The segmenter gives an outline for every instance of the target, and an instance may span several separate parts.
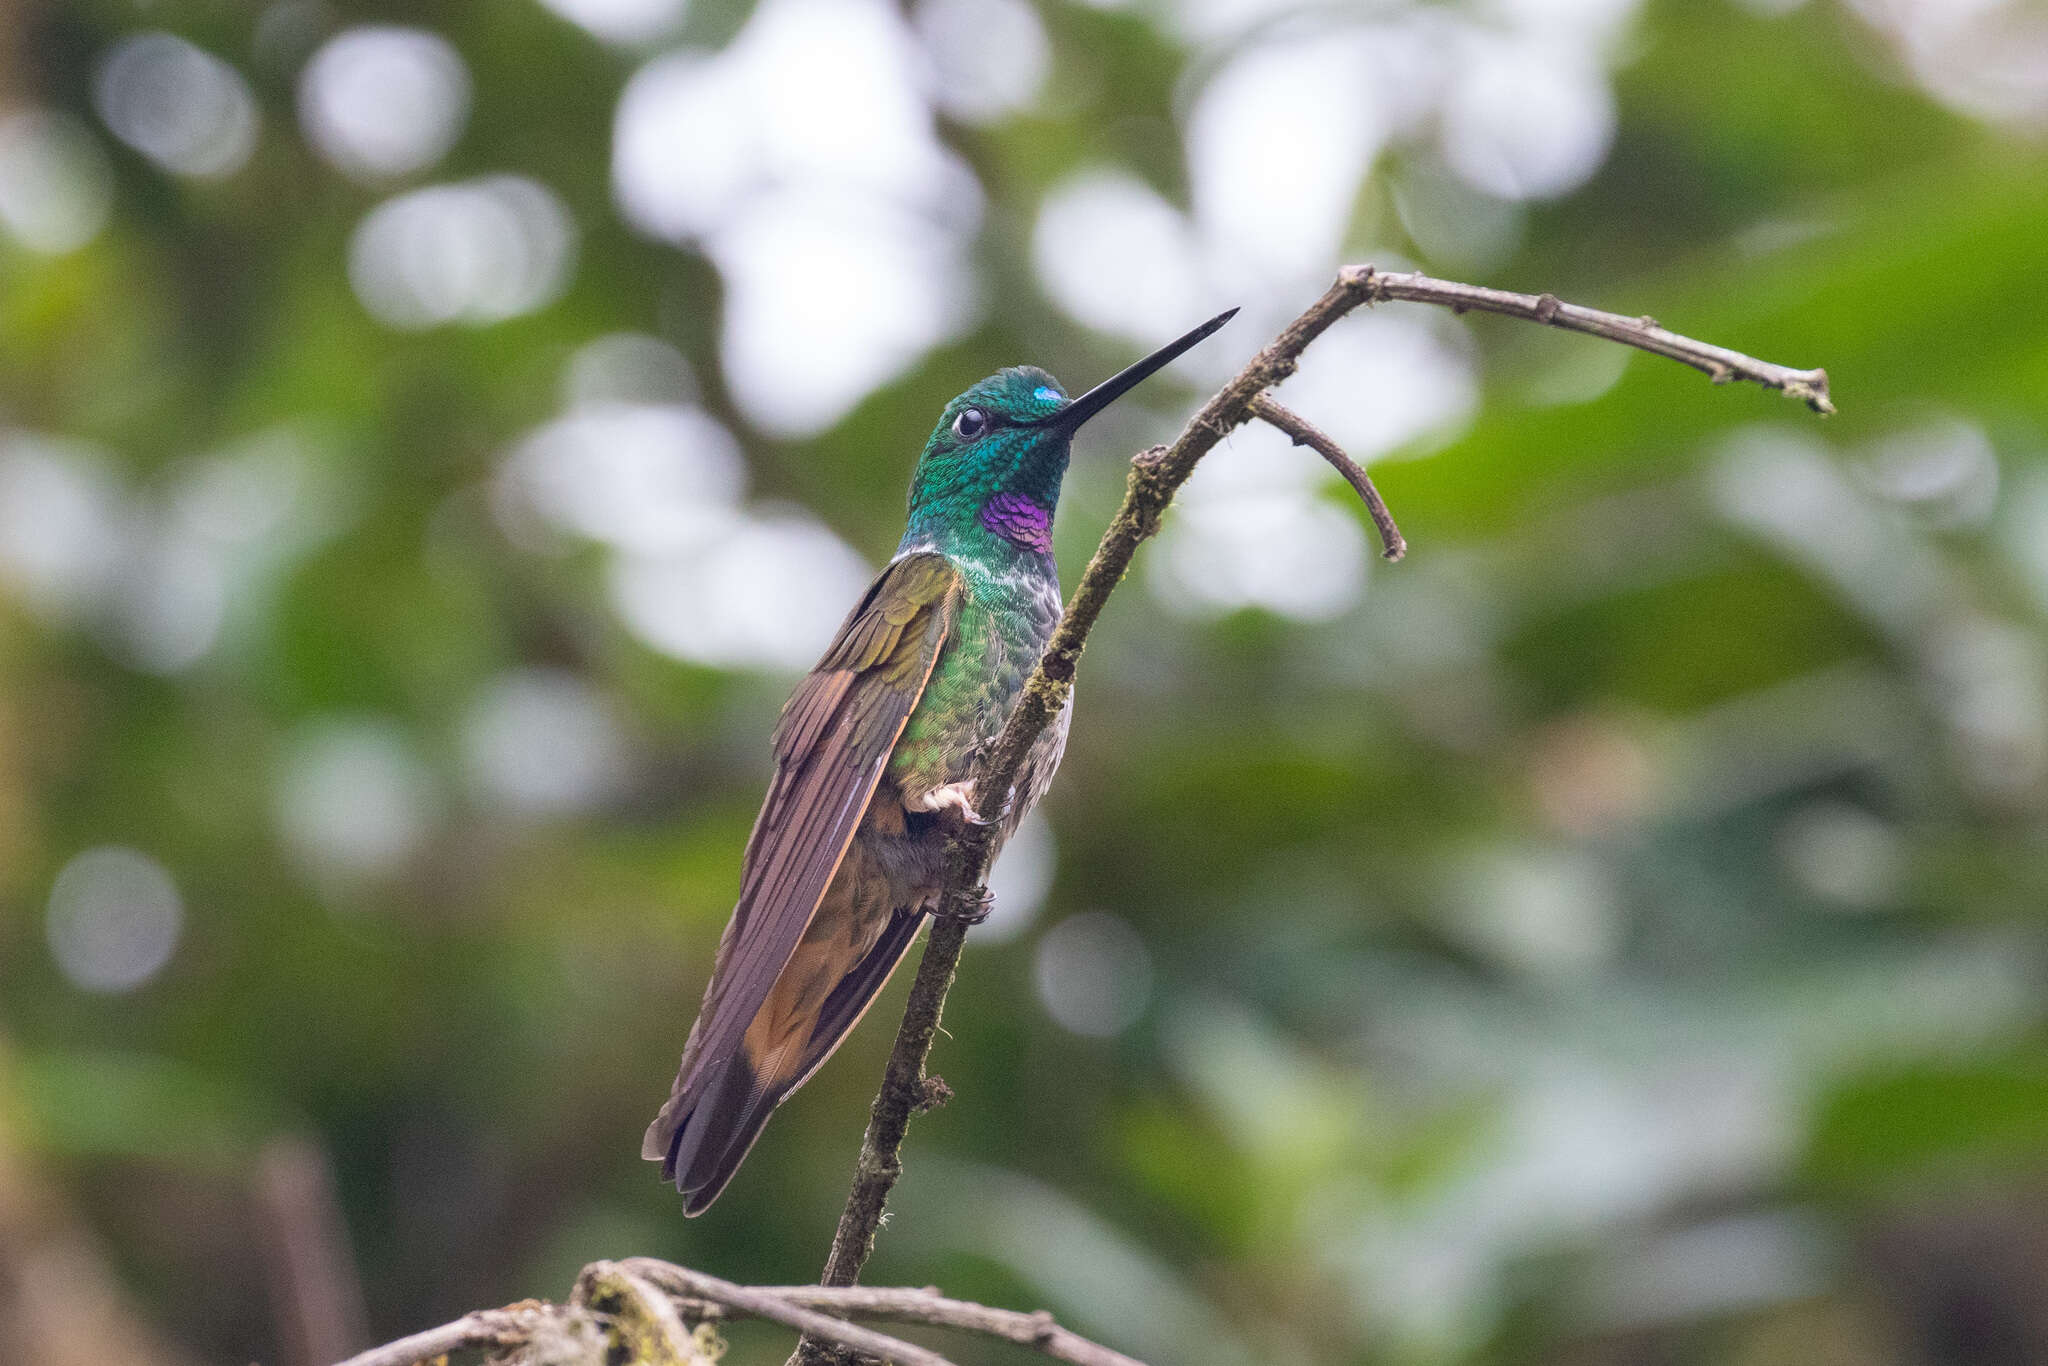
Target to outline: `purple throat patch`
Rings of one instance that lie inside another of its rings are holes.
[[[980,510],[980,522],[989,530],[1018,546],[1044,553],[1051,552],[1051,510],[1025,495],[1002,491],[991,498]]]

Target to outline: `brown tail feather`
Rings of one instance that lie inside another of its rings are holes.
[[[742,1054],[731,1059],[718,1081],[677,1128],[662,1168],[665,1177],[673,1180],[686,1199],[685,1211],[690,1217],[701,1213],[715,1201],[759,1136],[787,1088],[760,1088],[749,1060]]]
[[[700,1099],[679,1121],[667,1147],[662,1172],[686,1197],[685,1214],[695,1216],[711,1206],[743,1161],[776,1108],[820,1067],[859,1021],[915,937],[923,916],[919,912],[897,911],[874,946],[833,989],[799,1049],[793,1037],[758,1059],[750,1046],[741,1048],[726,1064],[720,1076],[705,1086]],[[750,1030],[747,1044],[758,1042]]]
[[[743,1056],[735,1056],[709,1081],[693,1106],[675,1120],[661,1174],[686,1192],[701,1184],[700,1159],[722,1149],[728,1136],[720,1133],[730,1128],[730,1117],[738,1113],[728,1096],[733,1090],[744,1094],[752,1089],[751,1067]]]

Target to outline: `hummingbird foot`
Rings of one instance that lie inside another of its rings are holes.
[[[942,902],[928,911],[934,918],[952,920],[964,926],[977,925],[987,920],[993,911],[995,903],[994,895],[985,885],[963,892],[956,902]]]
[[[909,809],[928,812],[949,812],[964,826],[984,826],[992,823],[980,815],[973,805],[973,781],[969,779],[937,787],[905,803]]]

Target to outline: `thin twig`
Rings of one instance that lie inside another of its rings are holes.
[[[798,1330],[807,1341],[823,1339],[845,1348],[903,1366],[951,1366],[946,1357],[794,1302],[779,1291],[738,1285],[690,1269],[651,1259],[637,1258],[624,1265],[647,1282],[672,1295],[710,1301],[749,1316],[767,1319]]]
[[[986,749],[974,775],[976,794],[1009,793],[1030,748],[1066,704],[1083,647],[1111,592],[1124,577],[1139,545],[1158,530],[1163,513],[1198,461],[1232,430],[1251,418],[1259,396],[1292,375],[1305,348],[1345,314],[1362,304],[1397,299],[1494,312],[1595,335],[1681,361],[1720,382],[1743,378],[1784,392],[1823,414],[1833,411],[1824,370],[1796,371],[1669,332],[1647,318],[1631,318],[1564,303],[1551,295],[1520,295],[1411,274],[1383,275],[1368,265],[1341,269],[1333,285],[1201,408],[1171,447],[1155,447],[1134,458],[1125,499],[1095,552],[1055,632],[995,744]],[[868,1126],[822,1280],[826,1286],[852,1285],[871,1251],[890,1190],[901,1172],[900,1144],[922,1091],[923,1069],[964,942],[963,912],[971,914],[982,899],[993,850],[992,826],[970,827],[953,843],[941,908],[954,914],[938,921],[929,936]],[[827,1355],[806,1341],[791,1361],[811,1366]],[[1003,804],[977,795],[984,812]]]
[[[528,1343],[544,1323],[560,1313],[557,1307],[535,1301],[499,1309],[476,1311],[450,1323],[375,1347],[347,1359],[338,1366],[415,1366],[461,1350],[513,1348]]]
[[[757,1291],[787,1304],[857,1320],[876,1319],[943,1327],[1006,1340],[1075,1366],[1144,1366],[1136,1360],[1061,1327],[1048,1311],[1026,1312],[1002,1309],[945,1297],[935,1289],[802,1286],[778,1286]],[[647,1259],[630,1259],[623,1264],[656,1285],[683,1296],[682,1280],[665,1276],[677,1268]],[[686,1316],[701,1319],[745,1317],[747,1312],[707,1298],[686,1308]]]
[[[1396,563],[1406,555],[1406,542],[1385,503],[1364,467],[1350,458],[1327,434],[1274,400],[1270,394],[1260,394],[1252,400],[1251,414],[1281,431],[1297,446],[1307,446],[1318,454],[1344,477],[1364,503],[1382,541],[1384,559]]]
[[[502,1309],[478,1311],[454,1322],[364,1352],[339,1366],[415,1366],[464,1350],[519,1351],[519,1360],[543,1366],[616,1360],[658,1366],[709,1359],[690,1326],[757,1317],[785,1325],[815,1340],[895,1366],[951,1366],[940,1354],[848,1321],[875,1319],[942,1327],[1011,1342],[1072,1366],[1144,1366],[1137,1361],[1062,1328],[1048,1312],[1023,1313],[945,1297],[933,1288],[747,1287],[654,1258],[633,1258],[618,1262],[601,1261],[585,1266],[567,1303],[524,1302]]]
[[[908,1123],[923,1097],[923,1070],[964,943],[965,923],[957,919],[941,919],[932,924],[878,1094],[874,1100],[847,1203],[837,1227],[821,1281],[826,1286],[852,1285],[872,1250],[874,1234],[880,1225],[887,1195],[901,1171],[898,1153]]]
[[[1825,369],[1794,370],[1668,331],[1650,317],[1629,317],[1565,302],[1550,294],[1529,295],[1437,279],[1418,273],[1378,273],[1368,266],[1347,268],[1346,274],[1360,273],[1368,284],[1373,302],[1399,300],[1443,305],[1459,312],[1478,310],[1510,316],[1604,338],[1675,360],[1704,372],[1717,384],[1743,379],[1786,393],[1824,416],[1834,413]]]

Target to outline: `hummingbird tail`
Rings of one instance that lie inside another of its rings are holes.
[[[663,1155],[662,1174],[684,1194],[686,1215],[699,1215],[715,1201],[747,1155],[778,1105],[816,1073],[860,1020],[914,940],[924,918],[921,910],[897,909],[873,947],[831,988],[807,1033],[773,1043],[752,1031],[715,1078],[707,1076],[694,1105],[674,1117]],[[670,1117],[666,1111],[656,1130]]]
[[[670,1139],[661,1171],[686,1197],[685,1214],[695,1216],[709,1207],[725,1187],[764,1128],[777,1103],[787,1094],[787,1088],[762,1088],[751,1063],[742,1053],[732,1058],[698,1104],[679,1123]]]

